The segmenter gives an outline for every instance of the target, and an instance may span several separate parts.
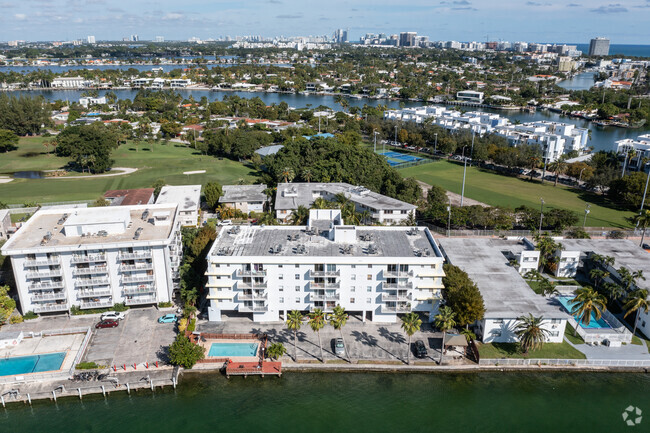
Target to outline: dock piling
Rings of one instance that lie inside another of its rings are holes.
[[[128,382],[126,383],[127,393],[130,394],[130,387]]]
[[[31,407],[32,401],[31,403],[31,398],[29,392],[27,395],[28,401]]]
[[[56,402],[57,401],[56,394],[55,390],[52,391],[54,401]]]
[[[78,394],[81,401],[82,399],[82,393],[80,388],[78,388]]]
[[[0,395],[0,399],[3,407],[4,409],[5,405],[4,397]]]
[[[103,396],[105,397],[106,395],[105,388],[103,384],[101,387]]]

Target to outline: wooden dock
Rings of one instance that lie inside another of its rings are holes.
[[[266,361],[261,363],[257,362],[233,362],[227,363],[225,371],[227,379],[231,376],[242,376],[246,377],[249,375],[256,375],[264,377],[266,375],[272,375],[281,376],[282,372],[282,367],[281,362]]]

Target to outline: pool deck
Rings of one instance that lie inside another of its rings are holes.
[[[8,358],[47,354],[65,352],[66,356],[59,370],[56,370],[25,374],[19,376],[29,376],[49,373],[68,372],[71,368],[75,358],[82,345],[85,335],[81,333],[73,334],[38,337],[25,337],[18,345],[3,349],[0,349],[0,358]]]

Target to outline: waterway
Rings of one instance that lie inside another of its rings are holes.
[[[582,128],[587,128],[591,130],[591,139],[588,146],[593,146],[597,150],[613,150],[615,140],[627,138],[634,138],[650,130],[650,125],[640,129],[629,129],[610,127],[602,128],[582,119],[572,118],[544,110],[539,110],[533,113],[514,111],[504,111],[488,109],[479,109],[471,107],[463,107],[466,111],[470,110],[492,112],[508,118],[512,121],[528,122],[542,120],[570,123]],[[243,98],[253,98],[258,97],[267,105],[285,102],[291,107],[302,108],[307,107],[316,108],[322,105],[341,111],[341,106],[334,101],[335,97],[331,95],[279,93],[233,91],[188,90],[181,89],[177,91],[187,99],[191,94],[197,101],[204,96],[211,101],[223,99],[226,95],[236,95]],[[35,90],[10,92],[15,95],[24,94],[30,96],[42,95],[47,100],[61,100],[78,101],[84,91],[78,90]],[[406,107],[415,107],[425,105],[422,101],[403,101],[383,99],[364,99],[348,98],[349,106],[361,107],[365,104],[372,106],[383,105],[393,109],[398,109],[402,105]],[[138,91],[128,89],[126,90],[113,90],[118,99],[133,99]],[[99,91],[99,96],[103,95],[108,91]]]
[[[589,90],[593,86],[595,82],[594,77],[595,72],[591,71],[592,72],[586,72],[574,75],[571,79],[565,80],[558,83],[558,86],[563,88],[567,90]]]
[[[34,402],[34,407],[15,403],[0,411],[0,431],[16,433],[45,431],[59,433],[118,431],[122,433],[198,431],[229,432],[433,432],[437,431],[470,432],[615,432],[648,431],[650,408],[650,376],[642,374],[545,373],[385,374],[355,373],[349,374],[285,373],[282,378],[234,378],[227,380],[221,376],[204,374],[185,377],[177,390],[138,391],[128,395],[121,390],[104,399],[101,395],[84,397],[83,401],[73,398]],[[630,404],[646,412],[641,424],[632,429],[623,422],[622,413]]]

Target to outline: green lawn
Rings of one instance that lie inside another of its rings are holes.
[[[525,205],[536,208],[540,208],[540,198],[544,198],[546,206],[568,209],[575,211],[580,217],[581,224],[586,205],[591,204],[590,214],[587,219],[587,226],[594,227],[615,227],[626,228],[632,225],[624,218],[632,216],[634,212],[624,211],[616,208],[598,195],[558,185],[556,188],[551,181],[542,185],[539,180],[531,181],[503,175],[473,167],[468,167],[466,178],[465,196],[493,206],[501,206],[513,208],[521,205]],[[458,163],[443,160],[432,163],[399,170],[404,177],[413,177],[428,184],[437,185],[449,191],[460,194],[462,186],[463,166]]]
[[[575,345],[584,344],[584,340],[577,333],[574,337],[574,328],[568,323],[567,322],[565,329],[565,338]]]
[[[113,152],[114,167],[128,167],[139,168],[136,172],[127,175],[90,179],[17,179],[5,184],[0,184],[0,200],[10,204],[19,204],[29,201],[35,201],[39,203],[96,199],[108,190],[149,187],[158,179],[162,178],[169,184],[204,184],[210,181],[217,181],[223,184],[230,184],[239,182],[252,183],[257,175],[255,170],[240,163],[226,159],[220,160],[214,157],[202,155],[178,143],[159,144],[153,144],[153,151],[149,150],[149,145],[142,143],[136,149],[133,143],[126,143]],[[0,159],[0,174],[26,170],[49,170],[61,168],[67,163],[67,159],[45,154],[45,148],[42,144],[43,138],[22,138],[18,150],[1,154]],[[191,175],[182,175],[184,171],[206,170],[205,174]]]
[[[585,359],[585,355],[571,346],[567,342],[561,343],[545,343],[542,348],[538,350],[531,350],[525,358],[520,351],[518,343],[496,343],[482,344],[478,345],[479,353],[481,358],[488,359],[514,358],[519,359],[527,358],[532,359]]]

